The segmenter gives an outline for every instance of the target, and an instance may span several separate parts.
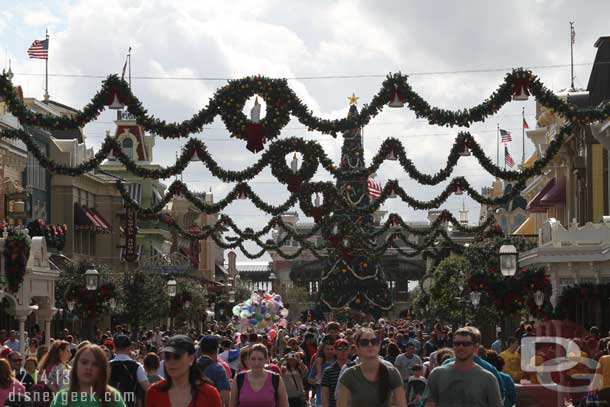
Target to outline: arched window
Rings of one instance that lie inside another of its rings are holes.
[[[124,153],[125,154],[132,159],[134,158],[134,150],[133,141],[132,139],[127,137],[123,139],[122,144],[122,149]]]

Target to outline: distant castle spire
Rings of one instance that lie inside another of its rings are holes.
[[[469,212],[465,205],[465,201],[463,201],[462,209],[459,212],[459,220],[461,225],[467,226],[469,223],[468,216],[468,212]]]

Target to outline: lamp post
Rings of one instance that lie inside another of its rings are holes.
[[[93,291],[97,290],[99,281],[99,272],[94,269],[90,269],[85,272],[85,276],[86,288],[89,291]]]
[[[500,264],[501,271],[504,277],[511,277],[515,275],[517,270],[517,259],[518,253],[516,247],[513,245],[502,245],[499,250]]]
[[[272,271],[269,275],[269,279],[271,282],[271,291],[275,291],[275,281],[277,281],[277,275],[273,272]]]
[[[171,278],[167,283],[168,291],[168,295],[173,298],[174,297],[177,295],[177,284],[175,279],[173,278]]]
[[[545,295],[542,291],[538,290],[534,293],[534,299],[535,303],[539,310],[542,306],[544,302],[545,296]]]
[[[479,291],[473,291],[471,292],[470,293],[470,300],[473,306],[476,308],[479,306],[481,298],[481,292]]]

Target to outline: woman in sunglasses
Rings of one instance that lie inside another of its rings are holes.
[[[303,385],[304,378],[307,377],[308,370],[303,361],[300,354],[293,352],[289,352],[283,361],[282,366],[282,376],[285,385],[288,398],[289,407],[305,407],[305,393]]]
[[[356,333],[355,338],[360,361],[358,365],[348,368],[339,379],[339,397],[337,403],[337,407],[367,407],[372,406],[389,407],[394,400],[393,405],[397,407],[406,407],[407,405],[401,376],[397,369],[383,362],[379,356],[380,342],[372,329],[364,328]]]
[[[195,347],[191,338],[185,335],[175,335],[168,340],[165,346],[161,351],[164,355],[164,369],[166,379],[158,382],[150,386],[146,394],[146,407],[221,407],[221,399],[219,393],[209,380],[205,378],[195,363]]]

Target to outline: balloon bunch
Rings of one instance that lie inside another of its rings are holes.
[[[288,309],[284,307],[280,294],[264,292],[256,293],[252,294],[251,298],[244,302],[234,306],[232,310],[233,314],[238,320],[239,331],[244,332],[249,328],[253,328],[259,333],[268,333],[273,329],[275,324],[279,327],[287,328],[287,322],[286,318],[289,313]]]

